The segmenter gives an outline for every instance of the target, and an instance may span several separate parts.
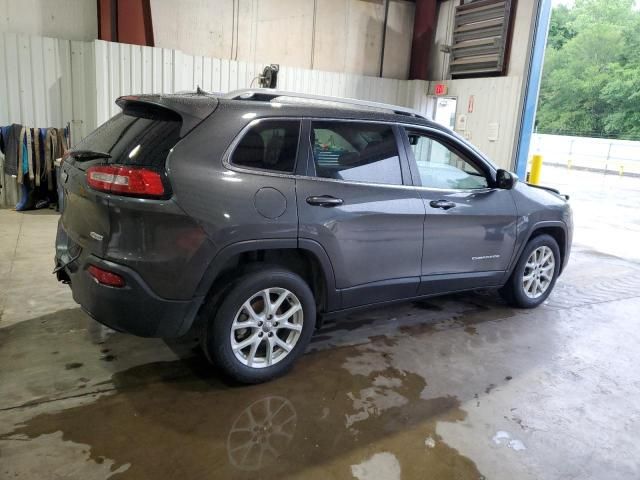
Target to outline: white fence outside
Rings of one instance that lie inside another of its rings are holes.
[[[561,165],[570,168],[580,168],[611,173],[640,175],[640,141],[634,141],[541,134],[534,134],[532,140],[530,151],[530,157],[534,154],[542,154],[544,163]]]

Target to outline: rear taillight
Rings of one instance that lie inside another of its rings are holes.
[[[146,168],[115,165],[89,167],[87,171],[87,181],[89,186],[96,190],[121,195],[141,196],[150,197],[161,197],[165,195],[165,190],[161,175],[157,172]]]
[[[120,288],[125,286],[124,278],[117,274],[90,264],[87,270],[90,275],[99,283],[105,285],[113,287]]]

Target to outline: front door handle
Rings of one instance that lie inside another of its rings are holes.
[[[338,206],[343,204],[343,199],[337,198],[327,195],[321,196],[311,196],[306,199],[307,203],[314,206],[333,207]]]
[[[450,209],[456,206],[457,205],[453,202],[445,200],[434,200],[429,203],[432,208],[440,208],[446,210]]]

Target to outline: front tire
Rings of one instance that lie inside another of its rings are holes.
[[[292,366],[296,359],[304,353],[314,330],[316,314],[314,296],[305,281],[295,273],[280,268],[268,268],[260,271],[254,271],[241,277],[232,285],[209,322],[203,341],[203,348],[210,361],[220,367],[225,374],[243,383],[258,383],[267,381],[286,373]]]
[[[561,259],[558,245],[555,239],[548,235],[544,234],[535,237],[528,242],[512,274],[507,283],[500,291],[501,296],[512,306],[520,308],[534,308],[543,303],[547,298],[553,289],[560,270]]]

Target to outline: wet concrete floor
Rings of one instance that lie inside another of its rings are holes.
[[[576,245],[570,265],[547,303],[534,311],[509,309],[493,292],[475,292],[364,312],[324,326],[315,336],[309,351],[287,376],[266,384],[246,387],[227,383],[201,356],[192,337],[173,342],[139,338],[111,332],[90,320],[73,302],[67,287],[57,284],[50,274],[56,215],[49,213],[22,214],[0,209],[0,479],[76,478],[81,479],[241,478],[474,479],[635,479],[640,477],[640,285],[640,264]]]

